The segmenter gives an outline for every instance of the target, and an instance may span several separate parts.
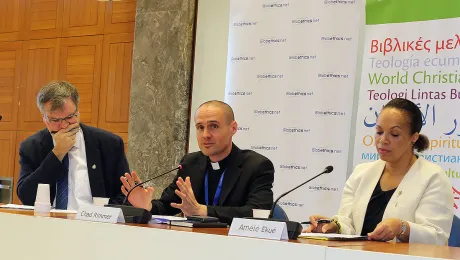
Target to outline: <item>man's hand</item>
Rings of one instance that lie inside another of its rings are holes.
[[[207,206],[199,204],[196,199],[190,181],[190,177],[186,177],[185,182],[180,176],[176,183],[179,189],[174,191],[182,200],[182,204],[172,203],[171,204],[172,207],[179,209],[183,212],[185,216],[199,215],[200,216],[207,216]]]
[[[152,202],[154,190],[153,186],[146,189],[140,186],[134,189],[130,194],[128,201],[135,207],[139,208],[143,208],[149,211],[152,209]],[[140,179],[134,171],[130,174],[125,172],[125,176],[119,177],[123,185],[121,187],[122,193],[126,196],[129,191],[137,184],[134,183],[141,183]]]
[[[76,123],[70,125],[66,128],[60,130],[52,136],[55,142],[55,143],[54,147],[52,151],[60,161],[62,161],[64,157],[70,150],[74,145],[75,143],[76,138],[76,134],[79,130],[79,125],[80,124]]]

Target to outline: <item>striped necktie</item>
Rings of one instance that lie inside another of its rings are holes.
[[[57,184],[56,209],[67,209],[68,203],[68,177],[69,163],[69,159],[68,154],[66,154],[62,162],[67,170],[65,174],[57,181]]]

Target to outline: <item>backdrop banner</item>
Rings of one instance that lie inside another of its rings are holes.
[[[420,155],[428,160],[440,165],[452,182],[453,186],[455,215],[460,216],[460,173],[460,117],[458,111],[460,107],[460,17],[460,2],[447,0],[430,1],[426,0],[368,0],[366,4],[366,20],[364,52],[359,99],[354,156],[354,165],[364,162],[377,160],[379,156],[375,149],[374,142],[376,119],[383,105],[397,97],[409,99],[416,103],[422,111],[424,123],[421,133],[427,135],[430,140],[429,150]]]
[[[225,99],[234,109],[239,128],[234,140],[240,148],[251,149],[260,153],[271,159],[275,168],[275,180],[274,189],[275,197],[319,173],[328,165],[335,167],[333,172],[317,179],[282,199],[280,204],[292,220],[305,220],[310,214],[317,213],[331,216],[337,213],[346,176],[352,113],[360,18],[359,5],[357,1],[334,0],[328,1],[282,0],[278,1],[258,0],[231,0],[226,90]]]

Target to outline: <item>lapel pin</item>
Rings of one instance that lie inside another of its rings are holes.
[[[96,169],[96,165],[94,164],[92,167],[92,169]]]

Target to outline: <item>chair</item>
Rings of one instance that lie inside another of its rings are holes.
[[[289,221],[289,219],[286,213],[283,209],[282,207],[277,204],[275,204],[273,210],[273,215],[272,219],[284,222],[286,223],[287,230],[289,239],[297,239],[297,238],[301,233],[302,229],[302,225],[298,222],[294,221]]]
[[[460,247],[460,218],[454,215],[453,222],[451,230],[451,233],[449,238],[448,245],[452,247]]]
[[[12,202],[12,194],[13,190],[12,185],[13,181],[12,178],[0,178],[0,203],[8,204]]]
[[[273,212],[273,219],[285,220],[287,221],[289,220],[287,215],[283,209],[282,207],[277,204],[276,203]]]

